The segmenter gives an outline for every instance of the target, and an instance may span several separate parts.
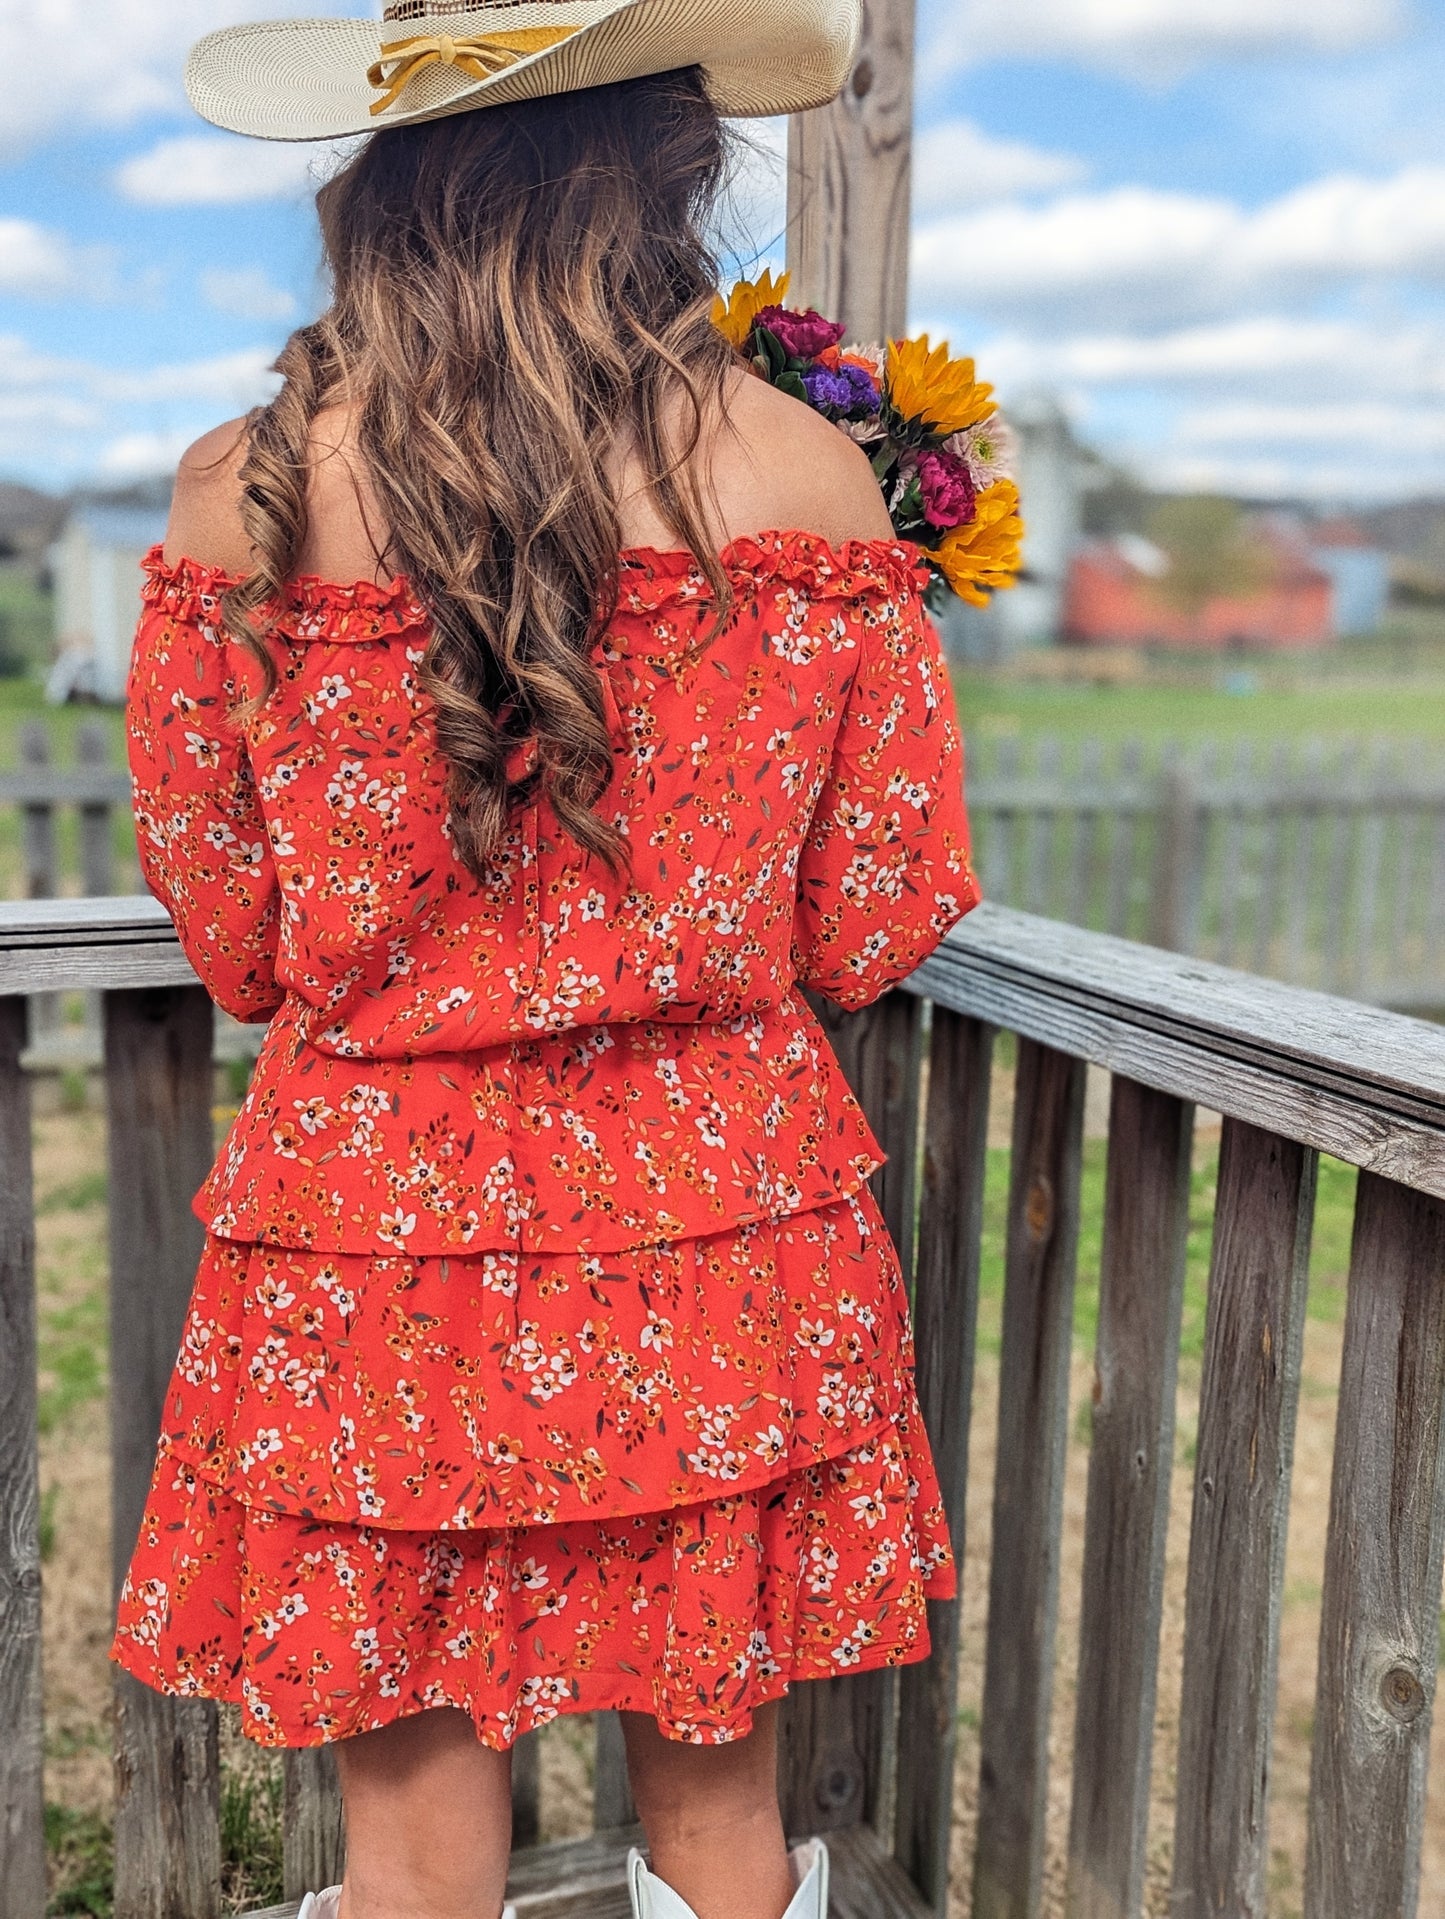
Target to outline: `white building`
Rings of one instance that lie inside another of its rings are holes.
[[[1069,562],[1082,542],[1084,493],[1103,476],[1098,458],[1076,440],[1062,406],[1051,394],[1020,395],[1002,409],[1018,440],[1017,473],[1025,528],[1020,581],[981,610],[953,601],[942,618],[948,644],[963,657],[984,661],[999,660],[1026,647],[1051,644],[1059,638]]]
[[[141,561],[146,551],[165,537],[166,509],[93,502],[75,505],[48,556],[55,592],[56,660],[47,681],[47,697],[58,703],[77,696],[117,702],[123,700],[133,638],[140,609]]]

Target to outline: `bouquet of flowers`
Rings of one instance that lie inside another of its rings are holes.
[[[993,592],[1016,583],[1022,534],[1018,490],[1010,475],[1013,439],[994,406],[991,387],[977,382],[972,360],[949,358],[947,346],[932,347],[928,338],[891,341],[886,348],[843,346],[846,327],[811,310],[784,307],[788,275],[774,281],[769,270],[758,282],[741,282],[714,305],[713,322],[759,376],[823,414],[868,452],[898,535],[918,545],[938,578],[971,604],[985,605]]]

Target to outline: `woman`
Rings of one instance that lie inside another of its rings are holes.
[[[292,137],[381,128],[317,196],[333,302],[284,349],[278,398],[202,440],[182,464],[166,546],[150,557],[129,714],[141,858],[202,979],[230,1013],[270,1023],[250,1091],[197,1206],[209,1230],[116,1637],[115,1658],[157,1688],[238,1701],[250,1736],[278,1747],[336,1742],[348,1824],[346,1883],[310,1901],[318,1919],[496,1919],[505,1893],[512,1741],[560,1712],[619,1708],[650,1861],[630,1866],[638,1919],[824,1919],[824,1849],[786,1850],[774,1783],[777,1703],[792,1681],[923,1658],[926,1598],[952,1591],[951,1555],[916,1401],[900,1272],[866,1181],[881,1157],[801,990],[860,1007],[910,971],[972,903],[959,736],[914,554],[896,542],[867,460],[840,431],[739,367],[709,319],[716,275],[703,236],[725,162],[720,113],[800,110],[838,90],[855,44],[856,1],[547,0],[456,15],[453,0],[405,0],[381,61],[368,22],[285,23],[212,37],[192,62],[192,96],[223,125]]]

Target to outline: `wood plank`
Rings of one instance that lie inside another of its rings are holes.
[[[1357,1195],[1327,1544],[1312,1766],[1304,1908],[1307,1919],[1408,1919],[1416,1911],[1431,1716],[1436,1684],[1445,1516],[1445,1202],[1363,1174]]]
[[[1275,932],[1278,925],[1283,864],[1283,830],[1282,811],[1277,801],[1263,814],[1260,824],[1261,847],[1254,928],[1253,965],[1255,971],[1261,973],[1272,971]],[[1268,781],[1276,793],[1285,784],[1289,771],[1291,747],[1286,740],[1275,741],[1270,755]]]
[[[1191,951],[1201,882],[1202,827],[1193,769],[1177,758],[1162,772],[1150,906],[1150,939],[1152,944],[1181,953]]]
[[[975,795],[969,794],[970,807],[986,814],[989,824],[985,845],[988,857],[981,871],[986,894],[1006,905],[1018,905],[1020,881],[1017,866],[1021,823],[1013,804],[980,805]],[[1001,782],[1017,777],[1019,765],[1019,739],[1013,735],[1006,735],[997,744],[997,772]]]
[[[1135,863],[1138,834],[1136,816],[1131,812],[1120,812],[1114,818],[1111,851],[1111,869],[1107,923],[1109,932],[1120,937],[1129,933],[1133,900]],[[1139,782],[1143,771],[1144,757],[1142,742],[1135,737],[1124,741],[1120,756],[1120,775],[1125,782]]]
[[[541,1829],[541,1756],[539,1734],[535,1731],[523,1735],[515,1741],[512,1751],[511,1781],[512,1803],[512,1846],[519,1850],[535,1846],[539,1841]]]
[[[340,1883],[345,1867],[345,1841],[343,1808],[334,1748],[323,1747],[289,1750],[283,1754],[283,1890],[286,1898],[300,1900],[306,1893]]]
[[[975,1919],[1034,1919],[1041,1891],[1064,1463],[1068,1424],[1069,1366],[1078,1221],[1085,1068],[1081,1061],[1025,1040],[1018,1045],[999,1387],[998,1463],[995,1480],[973,1912]]]
[[[1317,1160],[1312,1150],[1235,1120],[1225,1121],[1220,1148],[1190,1543],[1177,1775],[1171,1919],[1265,1919],[1267,1908],[1267,1813],[1282,1585]]]
[[[58,889],[54,805],[38,792],[22,806],[22,853],[25,871],[25,891],[31,899],[52,896]],[[51,756],[50,732],[43,723],[31,721],[22,726],[20,737],[20,752],[25,768],[42,778]]]
[[[1034,743],[1035,777],[1039,785],[1053,795],[1052,803],[1046,802],[1028,813],[1024,838],[1024,868],[1017,903],[1026,911],[1048,913],[1055,909],[1060,815],[1069,806],[1061,791],[1062,744],[1056,734],[1040,735]]]
[[[1245,811],[1241,795],[1253,778],[1256,764],[1254,741],[1244,738],[1236,743],[1221,840],[1221,891],[1219,957],[1224,964],[1237,965],[1241,956],[1239,935]]]
[[[637,1819],[630,1784],[621,1720],[618,1712],[607,1712],[596,1715],[593,1803],[593,1822],[595,1830],[602,1832],[633,1825]]]
[[[1104,898],[1107,881],[1107,868],[1103,857],[1102,808],[1086,804],[1089,791],[1102,785],[1103,762],[1102,743],[1092,736],[1081,743],[1078,760],[1075,804],[1079,808],[1072,855],[1067,916],[1073,924],[1088,924]]]
[[[956,1562],[964,1560],[969,1447],[993,1042],[992,1029],[938,1007],[932,1025],[914,1318],[919,1397],[939,1479]],[[904,1732],[898,1756],[894,1853],[938,1919],[946,1919],[957,1726],[960,1600],[929,1601],[930,1659],[901,1672],[899,1718]]]
[[[81,864],[83,892],[90,897],[109,896],[114,890],[114,860],[112,826],[113,804],[110,796],[85,800],[80,807]],[[79,728],[76,741],[77,756],[82,768],[108,772],[110,749],[107,731],[97,724],[87,723]]]
[[[19,1062],[27,1031],[27,1002],[13,997],[0,1000],[0,1919],[32,1919],[45,1909],[47,1880],[43,1814],[43,1735],[34,1205],[33,1201],[30,1086]]]
[[[1445,1192],[1445,1032],[1438,1026],[1130,944],[984,904],[968,917],[908,981],[906,989],[1222,1112],[1236,1115],[1426,1190]]]
[[[797,1812],[797,1829],[806,1829],[810,1813],[817,1831],[864,1820],[886,1831],[891,1825],[896,1746],[898,1674],[882,1670],[795,1686],[784,1708],[780,1738],[786,1755],[784,1811]],[[922,1003],[913,995],[894,990],[863,1011],[849,1014],[821,1001],[818,1010],[841,1065],[887,1157],[872,1183],[906,1280],[911,1275],[920,1116]]]
[[[168,1378],[177,1350],[203,1235],[189,1204],[212,1162],[212,1005],[202,990],[194,987],[108,994],[104,1008],[110,1209],[112,1496],[113,1577],[118,1591],[143,1511]],[[210,1702],[166,1699],[116,1672],[115,1919],[213,1919],[220,1901],[219,1770],[216,1709]]]
[[[59,891],[55,811],[52,803],[36,799],[21,808],[21,832],[25,891],[30,898],[49,897]],[[30,1031],[32,1043],[54,1033],[61,1024],[61,1003],[57,992],[38,989],[32,996],[30,1011]],[[28,770],[44,772],[52,753],[48,727],[42,723],[31,721],[21,728],[20,755]]]
[[[1189,1214],[1193,1108],[1187,1103],[1116,1076],[1111,1095],[1087,1506],[1067,1889],[1069,1919],[1136,1919],[1143,1904],[1160,1624],[1174,1443],[1175,1399]]]
[[[1372,809],[1361,818],[1359,830],[1359,859],[1355,900],[1356,907],[1352,954],[1354,973],[1352,987],[1358,997],[1367,997],[1380,962],[1377,948],[1380,930],[1378,923],[1380,886],[1385,847],[1385,817],[1382,810]],[[1383,772],[1391,750],[1389,743],[1376,741],[1372,757],[1373,764]]]
[[[630,1911],[624,1876],[629,1848],[645,1843],[640,1828],[630,1828],[542,1846],[513,1856],[507,1896],[517,1907],[518,1919],[628,1919]],[[831,1891],[828,1919],[928,1919],[928,1911],[871,1828],[853,1827],[830,1833]],[[291,1902],[251,1915],[251,1919],[296,1919],[297,1904]]]
[[[1281,960],[1281,976],[1296,984],[1305,984],[1311,952],[1310,924],[1321,877],[1318,866],[1320,839],[1318,810],[1302,804],[1295,815],[1293,855],[1285,881],[1283,950]],[[1304,776],[1318,778],[1323,774],[1326,748],[1323,741],[1315,737],[1305,742],[1302,758]]]
[[[847,322],[850,340],[887,341],[906,332],[915,0],[863,0],[862,31],[849,81],[833,104],[790,119],[788,145],[787,261],[792,278],[790,300]]]

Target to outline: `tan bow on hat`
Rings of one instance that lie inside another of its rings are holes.
[[[206,35],[193,49],[185,75],[189,97],[201,116],[232,131],[279,140],[331,139],[524,98],[535,98],[692,65],[702,66],[711,98],[725,115],[760,116],[807,110],[836,96],[851,69],[861,24],[861,0],[499,0],[481,7],[464,0],[394,0],[381,20],[339,19],[278,20],[237,26]]]

